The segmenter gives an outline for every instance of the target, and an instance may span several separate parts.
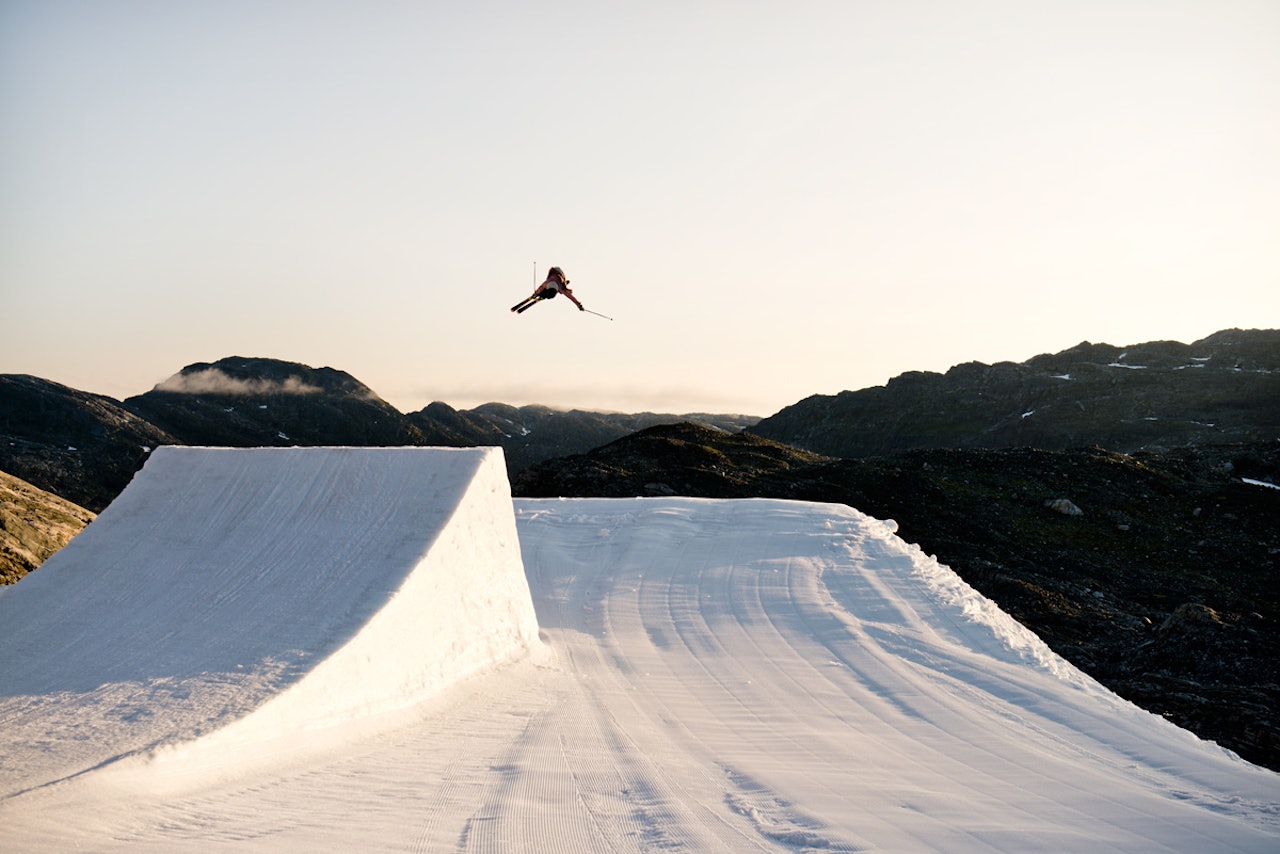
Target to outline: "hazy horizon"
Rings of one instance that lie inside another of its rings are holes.
[[[833,394],[884,385],[891,377],[887,377],[884,382],[853,388],[809,392],[768,412],[754,412],[700,405],[703,399],[670,394],[663,398],[669,401],[687,400],[688,404],[656,409],[646,403],[649,398],[640,393],[628,394],[606,389],[580,389],[582,399],[605,398],[623,401],[633,399],[637,405],[617,407],[555,403],[528,397],[528,390],[515,385],[493,388],[494,394],[487,396],[459,389],[451,397],[446,388],[444,396],[409,406],[382,393],[376,386],[353,374],[354,379],[364,383],[376,395],[406,414],[418,411],[431,403],[442,402],[458,410],[471,410],[490,403],[518,406],[539,405],[562,411],[577,409],[607,413],[632,414],[651,412],[666,414],[693,414],[697,413],[767,417],[812,395]],[[293,376],[283,384],[265,380],[240,380],[223,374],[214,367],[185,377],[181,372],[190,366],[184,365],[170,375],[146,388],[115,395],[97,388],[73,388],[122,400],[154,389],[192,393],[253,394],[306,393],[320,390]],[[1153,342],[1094,342],[1075,343],[1106,344],[1124,348]],[[339,365],[304,365],[311,369],[330,368],[352,374]],[[1057,350],[1036,353],[1023,359],[995,360],[1022,363],[1036,355],[1061,352]],[[1227,330],[1215,330],[1193,340],[1180,342],[1189,345],[1210,335]],[[224,358],[260,358],[235,354],[211,360],[210,365]],[[976,360],[963,360],[934,372],[943,373],[957,365]],[[907,368],[893,376],[921,369]],[[40,377],[58,382],[56,378]]]

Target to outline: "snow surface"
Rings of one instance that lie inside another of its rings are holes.
[[[951,571],[895,535],[895,526],[842,506],[767,500],[605,499],[511,501],[499,451],[308,449],[241,451],[159,449],[132,486],[68,547],[0,598],[0,825],[6,851],[98,850],[733,851],[1280,851],[1280,778],[1119,699],[1060,658]],[[531,605],[543,640],[532,637]]]
[[[4,721],[0,795],[44,785],[133,754],[189,753],[196,745],[214,753],[263,749],[291,736],[412,706],[472,672],[524,654],[537,642],[537,625],[520,557],[502,454],[499,449],[203,449],[164,447],[155,451],[139,477],[92,524],[40,569],[0,597],[0,720]]]

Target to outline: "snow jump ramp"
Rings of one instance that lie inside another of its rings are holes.
[[[0,595],[0,708],[9,747],[0,758],[0,799],[130,757],[160,757],[214,750],[219,761],[418,704],[470,675],[524,655],[539,644],[536,618],[523,567],[502,451],[497,448],[283,448],[235,449],[160,447],[122,494],[86,530],[27,579]]]

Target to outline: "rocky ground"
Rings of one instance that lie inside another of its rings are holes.
[[[1280,483],[1280,442],[1264,442],[1123,455],[1096,448],[1072,450],[922,450],[857,460],[825,458],[746,434],[725,434],[690,424],[645,430],[584,455],[534,465],[516,479],[513,491],[520,496],[622,496],[674,494],[713,497],[767,496],[844,503],[877,517],[896,519],[902,538],[919,544],[1035,632],[1067,659],[1130,700],[1265,767],[1280,769],[1280,490],[1246,481]]]

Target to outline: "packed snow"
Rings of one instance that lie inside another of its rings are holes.
[[[1280,849],[1280,778],[1123,701],[1071,666],[943,565],[897,537],[894,526],[843,506],[768,500],[629,499],[511,500],[499,450],[305,449],[242,451],[161,448],[118,501],[39,571],[0,596],[0,817],[6,851],[104,850],[725,851],[1274,851]]]
[[[142,753],[157,758],[211,744],[262,752],[289,735],[318,731],[412,706],[474,671],[522,656],[537,642],[537,625],[520,557],[503,458],[499,449],[199,449],[166,447],[155,450],[141,475],[85,530],[34,574],[0,596],[0,683],[3,687],[4,750],[0,750],[0,776],[6,793],[36,788]]]

